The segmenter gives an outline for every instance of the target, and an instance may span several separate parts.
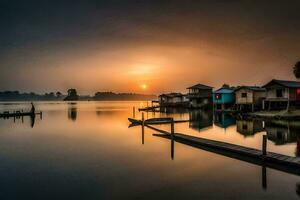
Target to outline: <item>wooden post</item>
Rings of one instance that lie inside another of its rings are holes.
[[[133,106],[133,118],[135,118],[135,106]]]
[[[144,112],[142,112],[142,144],[144,144]]]
[[[265,191],[267,188],[267,176],[266,167],[264,163],[263,162],[262,169],[262,187]]]
[[[286,111],[287,110],[288,113],[290,109],[290,95],[289,88],[287,88],[287,94],[288,92],[287,96],[288,95],[287,107]]]
[[[174,120],[175,119],[171,118],[171,159],[174,160]]]
[[[142,126],[144,126],[144,112],[142,112]]]
[[[262,153],[263,159],[267,154],[267,135],[263,135],[262,151]]]

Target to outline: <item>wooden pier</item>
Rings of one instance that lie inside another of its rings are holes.
[[[300,169],[300,157],[293,157],[280,154],[271,152],[266,152],[265,156],[262,150],[260,150],[256,149],[242,146],[223,142],[212,140],[196,137],[183,134],[179,133],[174,133],[174,137],[175,141],[181,141],[184,143],[194,144],[197,145],[216,149],[229,152],[235,153],[237,154],[255,158],[262,159],[265,161],[270,161],[276,163],[282,164],[299,167]],[[162,134],[153,134],[157,136]],[[169,137],[171,135],[164,135]]]
[[[229,157],[244,161],[254,164],[265,166],[289,173],[300,175],[300,157],[293,157],[267,151],[267,136],[265,135],[263,136],[262,145],[262,150],[257,149],[238,145],[219,141],[196,137],[180,133],[174,133],[174,119],[170,120],[171,126],[171,132],[159,129],[149,124],[145,124],[143,120],[142,125],[142,130],[144,126],[160,133],[152,135],[156,136],[169,139],[173,142],[175,141],[184,144],[215,153],[223,155]]]
[[[7,118],[14,117],[18,118],[18,117],[38,115],[42,116],[42,112],[34,112],[36,113],[28,112],[17,111],[13,112],[6,112],[0,113],[0,118]]]

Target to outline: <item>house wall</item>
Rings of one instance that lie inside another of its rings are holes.
[[[182,101],[182,97],[171,97],[173,98],[169,98],[169,103],[181,103]]]
[[[198,97],[211,97],[212,95],[212,89],[189,89],[189,95],[196,95]]]
[[[253,91],[245,88],[241,89],[235,92],[237,93],[235,93],[236,99],[236,104],[251,104],[255,101],[252,100],[254,99],[253,96]],[[247,97],[242,97],[242,93],[247,93]]]
[[[216,93],[214,93],[213,96],[213,103],[218,104],[233,103],[235,99],[235,94],[233,93],[224,93],[218,94],[222,96],[221,97],[220,99],[216,99],[215,97]]]
[[[288,98],[288,89],[282,86],[278,85],[274,85],[265,89],[267,89],[267,90],[266,94],[267,98],[277,98],[276,93],[277,89],[282,89],[283,91],[283,97],[281,98]]]
[[[266,92],[264,91],[256,91],[248,89],[244,88],[246,89],[241,89],[237,91],[236,92],[236,104],[254,104],[259,105],[257,104],[262,104],[262,98],[263,100],[266,96]],[[247,97],[242,97],[242,93],[247,93]]]

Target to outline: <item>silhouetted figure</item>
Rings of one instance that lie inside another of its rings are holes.
[[[35,107],[31,101],[31,113],[34,114],[35,112]]]

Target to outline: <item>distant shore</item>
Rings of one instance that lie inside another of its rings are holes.
[[[141,94],[133,93],[125,93],[103,92],[98,92],[93,95],[95,96],[89,95],[78,95],[78,96],[77,100],[82,101],[136,101],[151,100],[158,99],[156,95]],[[0,92],[0,101],[59,101],[63,100],[68,96],[57,91],[56,93],[52,92],[43,94],[37,94],[32,92],[28,93],[22,93],[18,91],[3,91],[5,92]]]

